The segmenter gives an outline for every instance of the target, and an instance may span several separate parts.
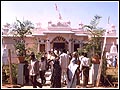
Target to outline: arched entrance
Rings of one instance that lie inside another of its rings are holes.
[[[53,47],[53,49],[60,49],[58,50],[64,49],[68,50],[68,43],[66,39],[61,36],[58,36],[54,38],[51,43]]]
[[[65,48],[65,43],[62,43],[57,42],[53,43],[53,48],[57,49],[61,49]]]

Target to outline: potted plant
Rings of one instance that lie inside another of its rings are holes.
[[[16,52],[17,55],[20,62],[20,63],[24,62],[25,56],[26,56],[25,53],[26,55],[25,50],[25,43],[24,43],[20,40],[16,40],[15,38],[15,42],[16,42],[14,45]]]
[[[34,28],[32,23],[31,22],[27,20],[22,22],[18,20],[17,19],[17,23],[14,24],[14,30],[13,28],[14,34],[15,40],[14,38],[15,44],[14,45],[16,52],[17,55],[19,60],[20,60],[20,63],[24,62],[24,61],[26,54],[25,40],[26,35],[32,34],[31,29],[33,29]]]

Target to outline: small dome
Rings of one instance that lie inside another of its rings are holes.
[[[114,43],[113,41],[113,44],[110,49],[110,53],[117,53],[117,48]]]

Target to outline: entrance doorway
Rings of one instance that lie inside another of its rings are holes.
[[[53,46],[54,49],[59,49],[60,50],[65,48],[65,43],[54,43]]]
[[[77,51],[77,48],[79,48],[79,44],[74,44],[74,51]]]
[[[38,51],[42,52],[45,52],[45,44],[40,44],[40,50]]]

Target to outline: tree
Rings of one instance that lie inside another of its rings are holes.
[[[15,22],[12,30],[14,33],[14,37],[18,37],[15,39],[13,40],[15,40],[15,44],[14,45],[18,56],[26,56],[26,50],[25,43],[25,39],[26,35],[32,34],[31,29],[35,28],[34,27],[34,26],[31,22],[27,20],[22,22],[19,20],[15,20],[18,22]]]
[[[88,40],[88,44],[87,42],[85,46],[84,47],[84,48],[87,52],[91,52],[92,50],[92,54],[94,57],[95,54],[99,54],[100,56],[101,52],[101,46],[102,40],[101,42],[101,37],[103,34],[105,30],[102,28],[97,27],[98,23],[99,25],[100,18],[101,18],[103,17],[97,15],[95,16],[94,17],[92,21],[91,19],[90,25],[84,25],[83,29],[84,28],[87,29],[89,38]]]

